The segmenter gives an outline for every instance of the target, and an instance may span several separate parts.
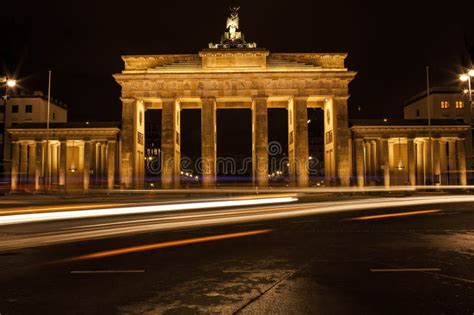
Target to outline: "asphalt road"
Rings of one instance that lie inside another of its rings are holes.
[[[275,217],[262,220],[236,220],[210,226],[200,225],[141,231],[137,235],[133,229],[126,234],[61,244],[0,251],[0,314],[193,314],[197,313],[286,314],[474,314],[474,203],[435,204],[325,213],[309,213],[296,217]],[[154,214],[104,219],[80,220],[27,224],[0,227],[3,241],[14,237],[33,237],[44,234],[46,230],[54,236],[70,232],[98,231],[115,227],[135,228],[143,225],[139,220],[159,219]],[[224,210],[217,218],[243,216],[282,213],[294,206],[289,204],[282,206]],[[186,212],[187,217],[212,212]],[[175,223],[183,221],[180,217],[167,218]],[[401,214],[405,216],[372,217],[388,214]],[[352,200],[353,207],[362,201]]]

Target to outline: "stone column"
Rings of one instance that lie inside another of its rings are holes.
[[[377,177],[377,165],[376,150],[376,146],[374,141],[372,139],[370,142],[369,140],[370,156],[370,165],[371,169],[370,174],[372,183],[373,181],[374,183]]]
[[[107,174],[106,161],[106,156],[107,152],[106,144],[102,143],[100,145],[101,156],[100,161],[101,174],[100,172],[100,180],[102,184],[105,182],[105,178]]]
[[[252,111],[252,136],[253,159],[252,163],[254,170],[254,180],[259,187],[268,186],[268,150],[267,152],[268,144],[268,121],[267,98],[258,98],[254,99]]]
[[[379,167],[378,164],[379,164],[377,160],[377,146],[376,142],[372,140],[371,142],[370,140],[370,148],[372,152],[372,164],[373,168],[372,173],[372,177],[374,181],[374,183],[377,179],[378,172],[377,171]]]
[[[458,139],[457,143],[458,149],[458,155],[457,153],[458,159],[459,179],[459,185],[463,186],[467,185],[467,179],[466,158],[466,153],[465,155],[466,148],[465,139]]]
[[[369,141],[363,141],[364,145],[364,152],[363,150],[364,156],[364,171],[365,176],[364,181],[367,183],[369,183],[371,179],[371,154],[371,150]]]
[[[334,100],[334,104],[331,118],[334,122],[334,145],[337,177],[342,186],[349,186],[351,173],[349,142],[350,135],[349,128],[348,114],[347,103],[348,97],[336,97]]]
[[[427,185],[432,185],[433,174],[432,159],[432,151],[431,153],[432,144],[433,140],[427,139],[429,140],[425,140],[424,146],[425,152],[424,150],[425,156],[425,172],[426,176],[425,181]]]
[[[35,145],[36,154],[35,155],[35,181],[34,179],[35,185],[35,189],[40,191],[41,187],[41,180],[43,164],[43,156],[44,154],[43,149],[43,145],[41,141],[37,141]]]
[[[115,174],[115,165],[116,141],[108,141],[107,156],[107,177],[108,189],[111,190],[114,188]]]
[[[84,141],[84,145],[83,174],[83,187],[85,191],[89,190],[90,186],[90,179],[91,161],[92,155],[91,157],[92,149],[92,145],[91,141]]]
[[[134,174],[135,154],[136,130],[135,131],[136,117],[135,113],[136,109],[136,100],[129,98],[122,98],[122,117],[121,140],[121,146],[120,177],[121,186],[124,188],[131,188],[134,183],[133,178]],[[103,168],[100,174],[103,175]]]
[[[35,145],[34,143],[28,145],[28,186],[33,186],[33,185],[35,181],[35,174],[36,154]]]
[[[65,187],[66,185],[67,163],[67,141],[65,140],[61,140],[60,143],[60,151],[59,172],[59,186],[61,186]]]
[[[97,149],[96,142],[92,142],[91,147],[91,168],[93,175],[91,178],[92,185],[96,186],[97,184],[97,165],[96,160],[97,162]]]
[[[305,187],[309,185],[309,155],[308,132],[308,126],[307,103],[307,99],[298,97],[293,100],[292,105],[289,110],[289,115],[293,116],[289,119],[293,124],[291,134],[292,134],[293,148],[293,155],[290,159],[290,164],[294,164],[290,168],[296,176],[296,182],[298,186]]]
[[[381,142],[380,140],[376,140],[375,142],[376,156],[376,177],[378,182],[381,182],[382,174],[382,153]]]
[[[21,142],[20,145],[20,182],[24,189],[25,187],[26,189],[27,179],[28,159],[28,143],[24,142]]]
[[[424,161],[423,147],[424,143],[422,141],[418,140],[416,143],[416,155],[417,175],[417,185],[424,185],[425,183]]]
[[[101,185],[102,172],[101,157],[102,149],[100,141],[95,143],[96,151],[96,158],[95,162],[96,166],[96,183],[99,185]]]
[[[216,102],[214,98],[202,98],[201,121],[201,137],[202,159],[202,183],[204,187],[211,187],[215,185],[216,177],[216,162],[217,156],[216,142],[217,144],[216,133],[217,124],[216,115]]]
[[[440,156],[440,139],[438,138],[433,138],[432,140],[433,160],[433,169],[434,175],[433,173],[434,181],[435,182],[431,184],[435,184],[437,183],[441,184],[441,166],[440,161],[441,163]]]
[[[51,159],[52,161],[51,154],[52,156],[51,147],[51,143],[48,141],[44,141],[43,143],[44,159],[43,169],[44,167],[43,175],[43,181],[46,187],[50,187],[51,179]]]
[[[363,139],[356,139],[354,140],[355,148],[356,169],[357,173],[357,186],[360,187],[364,187],[365,185],[364,162],[364,143]]]
[[[456,149],[456,143],[454,140],[450,140],[449,143],[449,164],[448,162],[449,170],[449,184],[452,185],[456,185],[457,183],[457,176]]]
[[[163,188],[171,188],[179,184],[180,180],[180,174],[179,170],[180,162],[180,131],[178,127],[180,123],[179,113],[180,107],[176,100],[165,100],[162,105],[162,124],[161,145],[162,149],[161,180]]]
[[[55,142],[54,144],[52,144],[50,148],[51,150],[51,183],[53,184],[57,184],[58,182],[58,163],[59,165],[58,158],[58,146]]]
[[[440,155],[441,175],[441,184],[446,185],[449,183],[448,180],[448,166],[447,151],[446,147],[447,143],[446,141],[440,141]]]
[[[20,151],[20,146],[19,142],[12,142],[11,171],[11,190],[14,191],[18,189],[19,179],[19,175]]]
[[[389,152],[389,145],[388,140],[389,139],[385,138],[381,140],[381,147],[382,151],[381,154],[381,158],[384,176],[384,186],[388,188],[391,184],[390,183],[390,173]]]
[[[288,119],[288,167],[289,185],[296,185],[296,165],[295,160],[296,162],[295,147],[295,137],[294,100],[292,99],[288,101],[288,107],[287,111]],[[326,177],[328,176],[329,164],[328,162],[331,158],[329,152],[329,156],[326,160]]]
[[[412,137],[408,137],[407,140],[407,159],[408,175],[409,185],[414,186],[416,186],[416,166],[415,147],[414,138]]]

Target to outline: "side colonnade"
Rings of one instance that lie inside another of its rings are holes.
[[[70,128],[67,122],[49,131],[49,141],[47,130],[36,126],[28,126],[28,124],[19,125],[8,130],[12,137],[11,186],[12,190],[24,189],[33,190],[46,190],[54,188],[87,190],[91,188],[102,188],[113,189],[116,178],[116,166],[118,158],[118,139],[119,131],[118,127],[97,127],[89,126],[80,129]]]
[[[353,135],[353,149],[355,177],[355,184],[359,187],[375,185],[382,185],[386,187],[408,185],[413,186],[436,185],[468,185],[466,158],[466,136],[470,126],[459,125],[447,126],[432,126],[433,134],[430,138],[427,126],[407,126],[403,129],[387,124],[384,126],[356,125],[351,128]]]

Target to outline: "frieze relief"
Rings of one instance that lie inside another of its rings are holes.
[[[252,95],[259,91],[264,91],[268,94],[283,95],[289,92],[313,95],[317,92],[320,95],[331,95],[346,96],[348,89],[346,80],[334,79],[283,79],[237,80],[230,79],[226,80],[132,80],[120,81],[123,97],[160,97],[180,95],[185,91],[189,94],[206,95],[213,91],[219,91],[219,95]]]

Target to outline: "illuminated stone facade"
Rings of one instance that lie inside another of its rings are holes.
[[[195,55],[166,55],[124,56],[125,70],[113,76],[122,88],[122,119],[120,175],[122,187],[144,187],[144,116],[146,109],[162,109],[162,182],[165,187],[175,187],[179,184],[180,160],[180,111],[192,108],[201,109],[202,135],[203,185],[213,186],[216,178],[216,109],[248,108],[253,111],[253,173],[256,185],[265,186],[268,181],[268,108],[284,108],[288,110],[289,168],[291,181],[300,186],[308,186],[308,151],[307,108],[322,108],[325,114],[325,151],[326,177],[335,179],[342,185],[348,185],[351,174],[347,102],[349,96],[347,87],[356,74],[344,66],[345,54],[299,53],[270,53],[267,49],[206,49]]]
[[[118,150],[117,145],[119,138],[119,129],[117,123],[51,123],[51,128],[48,132],[45,124],[33,124],[21,124],[8,129],[12,142],[11,188],[14,191],[19,189],[26,190],[48,190],[53,189],[74,190],[74,189],[87,191],[91,188],[113,189],[116,178],[116,167],[118,159]]]
[[[381,120],[353,120],[351,125],[354,173],[354,184],[360,187],[373,185],[396,186],[420,186],[436,184],[441,185],[467,185],[466,151],[468,146],[466,140],[470,132],[470,125],[458,120],[432,120],[432,126],[428,128],[428,122],[424,120],[385,121]]]

